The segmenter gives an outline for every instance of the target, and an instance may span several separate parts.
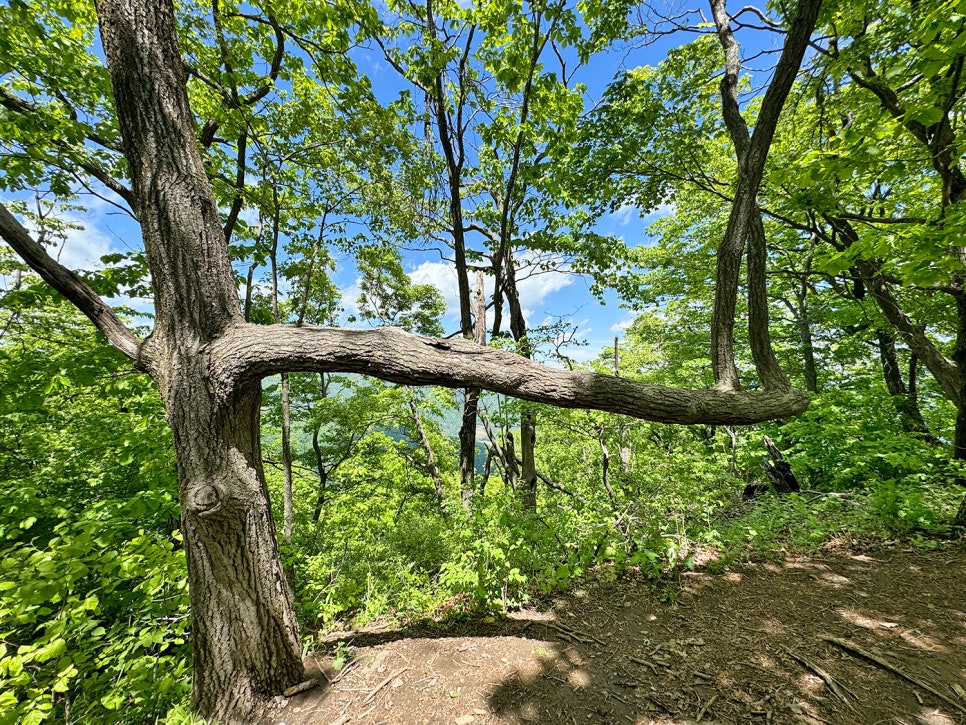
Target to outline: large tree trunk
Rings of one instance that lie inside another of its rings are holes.
[[[193,709],[204,717],[229,723],[246,721],[264,699],[301,680],[303,670],[299,633],[290,590],[283,572],[261,462],[259,440],[260,379],[223,381],[220,388],[212,384],[216,369],[204,348],[234,325],[243,324],[221,222],[197,144],[171,3],[142,0],[98,0],[97,8],[134,195],[134,211],[139,219],[155,292],[156,327],[138,355],[159,386],[174,436],[193,623]]]
[[[182,518],[191,599],[194,669],[192,708],[203,717],[224,723],[245,722],[267,697],[303,679],[301,644],[288,581],[283,571],[262,468],[259,441],[260,385],[250,385],[234,393],[226,404],[215,404],[208,392],[201,357],[187,362],[177,383],[165,396],[177,454]]]

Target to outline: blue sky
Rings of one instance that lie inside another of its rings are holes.
[[[580,342],[564,351],[568,356],[581,361],[595,358],[603,347],[612,345],[615,335],[621,335],[634,318],[629,311],[620,307],[620,301],[614,293],[605,294],[603,304],[590,293],[588,279],[562,270],[529,275],[524,272],[520,287],[522,305],[530,328],[548,324],[562,317],[568,319],[576,329],[576,340]],[[590,110],[600,101],[608,84],[624,70],[648,64],[654,65],[662,60],[668,48],[690,40],[693,36],[679,35],[665,38],[646,46],[624,48],[595,55],[587,65],[577,68],[571,83],[586,86],[585,109]],[[406,270],[415,283],[431,283],[440,290],[448,305],[444,325],[449,332],[459,327],[459,315],[456,272],[451,265],[440,261],[438,254],[419,255],[410,253],[405,259]],[[653,220],[672,212],[669,207],[641,218],[636,208],[625,207],[600,219],[596,232],[617,237],[632,245],[654,243],[644,230]],[[369,77],[378,96],[384,101],[389,102],[403,89],[411,88],[384,59],[379,49],[358,49],[355,60]],[[350,310],[358,293],[354,280],[344,277],[339,283],[347,292],[345,299]],[[492,294],[492,283],[487,279],[487,295]],[[567,63],[573,63],[577,58],[570,57]]]
[[[584,345],[569,348],[565,353],[579,361],[594,358],[602,347],[612,345],[615,334],[620,334],[632,319],[628,311],[620,308],[616,295],[608,294],[604,305],[590,294],[588,281],[562,268],[537,274],[520,274],[521,300],[529,325],[536,327],[564,317],[576,328],[576,338]],[[129,251],[140,246],[140,235],[136,223],[96,197],[84,196],[81,201],[89,207],[83,212],[69,212],[65,218],[81,228],[69,230],[64,246],[55,252],[62,263],[72,269],[91,269],[100,266],[100,257],[111,253]],[[689,39],[685,36],[659,45],[627,51],[605,53],[594,58],[590,65],[580,69],[574,79],[587,87],[585,107],[590,108],[600,99],[608,82],[623,69],[660,61],[668,45]],[[430,283],[438,288],[447,304],[444,326],[450,333],[458,328],[457,280],[452,266],[440,260],[439,253],[427,254],[408,253],[403,262],[414,283]],[[657,215],[642,220],[635,209],[625,208],[603,218],[596,231],[620,237],[630,244],[650,243],[644,229]],[[405,84],[377,53],[370,49],[360,49],[357,60],[369,76],[382,100],[391,100]],[[343,302],[349,316],[353,312],[358,291],[356,272],[349,255],[337,256],[336,284],[343,290]],[[149,301],[124,299],[119,302],[145,310],[151,309]]]

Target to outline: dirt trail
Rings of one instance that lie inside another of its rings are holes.
[[[375,629],[340,636],[354,656],[342,673],[331,670],[332,656],[320,653],[308,657],[309,672],[323,684],[276,704],[265,725],[347,725],[351,723],[453,723],[461,725],[496,723],[793,723],[966,725],[966,542],[960,541],[940,551],[926,552],[888,545],[864,552],[834,548],[780,562],[742,566],[722,574],[685,573],[665,592],[672,601],[662,602],[651,584],[632,578],[596,584],[537,609],[518,612],[506,620],[463,622],[433,628]]]

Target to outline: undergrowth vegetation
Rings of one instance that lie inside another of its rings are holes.
[[[460,504],[449,423],[458,402],[450,393],[411,392],[356,379],[328,380],[329,397],[295,417],[294,539],[282,552],[293,573],[300,618],[311,645],[314,632],[386,618],[397,622],[502,612],[570,587],[583,576],[644,576],[659,580],[681,568],[702,565],[714,571],[745,560],[835,544],[901,538],[914,546],[941,547],[961,494],[945,445],[898,429],[889,399],[872,381],[817,396],[807,414],[785,424],[742,429],[672,427],[572,411],[538,409],[538,463],[541,479],[537,511],[528,510],[498,467],[483,476],[482,454],[478,496],[469,514]],[[18,345],[0,347],[0,714],[0,723],[79,722],[192,722],[186,704],[190,689],[190,621],[169,437],[154,390],[77,321],[55,335],[42,314],[18,319]],[[804,491],[742,500],[744,486],[764,481],[762,435],[770,435],[787,455]],[[411,426],[404,424],[409,399],[418,399],[424,428],[436,445],[444,485],[441,502]],[[278,429],[269,413],[262,433],[269,481],[281,514]],[[508,401],[487,400],[496,426]],[[277,403],[273,385],[266,385],[266,412]],[[304,392],[316,383],[302,379],[294,388]],[[52,300],[50,314],[65,312]]]

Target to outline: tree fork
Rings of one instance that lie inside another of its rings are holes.
[[[724,0],[709,0],[719,40],[725,55],[725,73],[720,86],[724,121],[735,148],[738,161],[737,187],[725,234],[717,252],[716,283],[712,327],[712,363],[717,387],[726,390],[739,388],[738,374],[734,358],[734,321],[741,260],[745,246],[750,243],[748,284],[750,337],[753,355],[759,377],[766,388],[782,388],[789,386],[773,355],[767,328],[768,322],[767,297],[765,293],[765,240],[757,198],[768,154],[785,101],[798,72],[818,16],[822,0],[800,0],[788,32],[783,50],[765,95],[752,132],[742,116],[738,102],[737,90],[741,63],[738,43],[733,34]]]

